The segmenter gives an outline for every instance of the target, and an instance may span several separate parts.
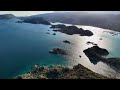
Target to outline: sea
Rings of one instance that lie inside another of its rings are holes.
[[[18,19],[11,19],[9,20],[0,20],[0,79],[8,79],[13,78],[19,75],[29,72],[35,64],[50,66],[58,65],[65,66],[72,68],[74,65],[81,64],[92,71],[100,74],[106,76],[111,77],[120,78],[120,73],[116,71],[106,64],[101,61],[100,61],[96,64],[92,63],[84,53],[83,50],[87,49],[93,46],[92,44],[87,44],[88,41],[93,42],[99,46],[101,48],[107,49],[109,51],[109,55],[106,57],[116,57],[120,58],[120,32],[116,32],[112,30],[99,28],[98,27],[79,25],[74,25],[79,28],[83,28],[85,30],[89,30],[93,32],[95,34],[92,36],[81,36],[77,34],[75,35],[69,35],[59,32],[54,32],[50,25],[37,24],[23,23],[17,23]],[[68,53],[68,55],[53,55],[48,52],[54,48],[60,48],[66,50]],[[65,43],[62,41],[66,40],[70,41],[70,44]],[[55,22],[57,23],[52,23],[53,25],[62,24],[64,23]],[[71,24],[64,24],[68,26],[73,25]],[[80,56],[82,57],[80,59],[79,55]],[[56,35],[52,34],[56,33]]]

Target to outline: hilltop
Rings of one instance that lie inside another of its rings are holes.
[[[119,28],[120,24],[120,14],[110,14],[112,13],[104,14],[97,14],[84,12],[74,11],[68,11],[66,12],[62,11],[60,12],[47,13],[45,14],[34,15],[31,17],[42,17],[46,19],[47,21],[52,22],[58,22],[70,24],[74,24],[77,25],[75,24],[82,25],[93,26],[102,28],[107,29],[115,30],[116,31],[120,31],[120,26]]]
[[[16,18],[16,16],[12,14],[2,14],[4,15],[0,15],[0,19],[9,19]]]
[[[31,71],[27,73],[17,76],[16,79],[108,79],[107,77],[103,76],[92,71],[88,69],[80,64],[73,66],[73,68],[71,68],[60,66],[49,66],[51,67],[41,66],[35,65]]]

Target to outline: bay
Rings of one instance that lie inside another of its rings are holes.
[[[79,63],[83,65],[93,71],[97,73],[99,73],[103,75],[113,77],[120,78],[120,74],[114,70],[104,63],[103,62],[99,62],[96,64],[91,63],[90,61],[82,51],[86,49],[93,46],[94,45],[88,45],[86,44],[88,41],[96,43],[99,47],[107,49],[110,53],[107,57],[120,57],[120,52],[119,54],[120,48],[119,49],[120,41],[120,36],[119,34],[114,36],[112,34],[104,32],[105,31],[110,31],[111,33],[111,30],[104,29],[96,27],[88,26],[76,25],[77,27],[82,28],[86,30],[91,30],[94,34],[93,36],[89,37],[85,36],[73,35],[67,35],[63,33],[57,32],[52,31],[52,30],[49,25],[36,24],[22,23],[16,23],[17,20],[0,20],[0,78],[12,78],[18,75],[29,71],[34,64],[44,65],[42,64],[44,64],[48,66],[55,65],[59,65],[71,67],[78,64]],[[49,53],[49,50],[54,49],[52,48],[58,47],[64,49],[69,53],[67,56],[57,55],[53,55]],[[67,44],[62,41],[67,40],[71,42],[71,44]],[[51,23],[54,24],[60,24],[58,23]],[[48,31],[51,34],[47,34]],[[53,33],[57,33],[54,36]],[[100,40],[101,37],[104,40]],[[81,58],[78,56],[81,55]],[[69,25],[71,24],[67,24],[65,25]],[[118,33],[120,32],[115,32]]]

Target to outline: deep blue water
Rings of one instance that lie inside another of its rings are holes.
[[[50,66],[51,65],[72,66],[77,64],[80,63],[86,67],[96,72],[107,76],[110,75],[114,77],[119,77],[120,75],[104,63],[100,62],[96,65],[92,64],[82,51],[85,49],[92,46],[86,44],[87,41],[91,41],[96,43],[101,47],[106,48],[110,53],[109,57],[119,57],[120,55],[119,51],[120,51],[119,45],[120,45],[120,35],[112,36],[108,33],[103,33],[104,29],[86,26],[77,26],[80,27],[93,31],[96,35],[95,35],[91,37],[84,37],[77,35],[68,35],[58,32],[57,32],[55,36],[51,34],[53,34],[54,33],[50,27],[49,25],[35,24],[21,23],[17,23],[14,21],[0,21],[0,78],[11,78],[15,77],[15,76],[29,71],[34,64],[44,65],[43,64]],[[49,53],[49,49],[50,50],[55,47],[59,47],[64,49],[68,51],[70,55],[66,56],[58,55],[53,55]],[[68,44],[63,43],[63,40],[68,40],[72,43],[70,45]],[[103,40],[101,41],[99,40],[102,36]],[[81,57],[83,58],[79,58],[79,55],[83,56]],[[50,34],[46,34],[48,31]]]

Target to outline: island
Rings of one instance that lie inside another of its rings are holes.
[[[99,40],[103,40],[101,37]]]
[[[67,40],[66,40],[62,42],[66,43],[70,44],[71,43]]]
[[[49,53],[56,54],[67,55],[67,52],[65,50],[58,48],[53,48],[53,50],[50,50]]]
[[[83,30],[82,28],[78,28],[75,26],[67,26],[63,24],[59,24],[57,25],[53,25],[49,28],[53,28],[54,30],[53,31],[57,32],[57,31],[70,35],[79,34],[81,36],[92,36],[93,34],[91,31],[87,30]]]
[[[101,48],[97,46],[93,46],[93,47],[87,49],[83,51],[87,57],[88,57],[91,62],[91,63],[96,64],[100,61],[104,62],[105,63],[115,70],[115,71],[120,72],[120,58],[114,58],[116,57],[112,58],[108,58],[104,57],[106,56],[110,53],[105,49]]]
[[[88,45],[91,44],[96,46],[98,45],[93,42],[88,41],[86,44]]]
[[[103,49],[97,46],[93,46],[93,47],[87,49],[83,51],[88,58],[90,59],[91,63],[96,64],[97,64],[97,62],[101,61],[99,60],[103,60],[105,59],[101,56],[106,55],[110,54],[109,53],[106,49]]]
[[[53,33],[53,35],[56,35],[56,33]]]
[[[51,25],[51,23],[50,23],[43,18],[41,17],[30,17],[23,19],[23,21],[17,23],[21,23],[24,22],[25,23],[38,24]]]
[[[80,64],[79,64],[77,65],[76,65],[71,68],[66,67],[62,66],[47,66],[49,67],[42,65],[44,66],[41,66],[35,65],[30,72],[20,75],[19,74],[16,78],[15,76],[15,79],[107,79],[109,78],[94,72],[85,67]]]

